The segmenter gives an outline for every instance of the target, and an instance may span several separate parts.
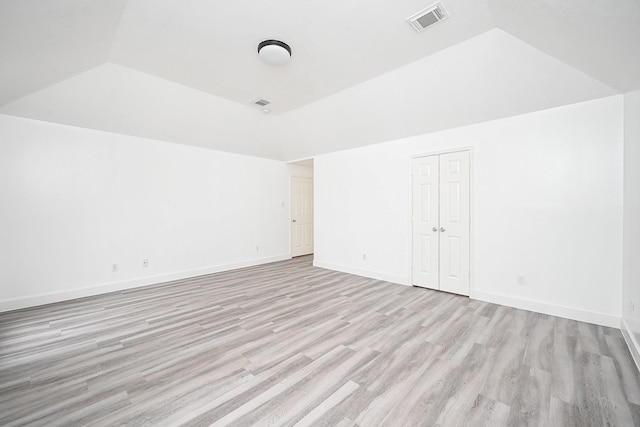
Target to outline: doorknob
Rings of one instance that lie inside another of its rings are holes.
[[[440,229],[441,232],[444,232],[445,230],[444,226],[443,228],[442,226]]]
[[[296,219],[293,219],[292,222],[295,223],[296,221]]]
[[[437,232],[438,230],[438,228],[437,227],[433,227],[432,230],[433,232]]]

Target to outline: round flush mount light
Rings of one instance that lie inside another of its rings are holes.
[[[258,48],[258,53],[261,59],[268,64],[277,66],[286,64],[291,59],[291,50],[290,46],[283,42],[278,40],[266,40],[259,43]]]

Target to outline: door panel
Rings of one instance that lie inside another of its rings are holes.
[[[440,290],[469,296],[470,275],[469,277],[470,257],[470,184],[469,151],[452,153],[439,155],[440,165],[440,265]]]
[[[426,274],[437,274],[437,264],[433,263],[434,259],[432,257],[433,253],[432,249],[434,245],[437,249],[437,242],[433,243],[433,237],[429,235],[420,236],[420,262],[419,264],[420,272]]]
[[[460,266],[460,238],[451,236],[447,236],[447,241],[444,245],[449,251],[446,257],[444,257],[444,261],[449,263],[448,268],[444,269],[450,279],[458,279],[461,277]]]
[[[292,177],[291,190],[292,225],[291,230],[291,252],[292,256],[299,256],[313,253],[313,180],[310,178]]]
[[[438,186],[439,174],[439,165],[437,157],[424,157],[413,160],[413,210],[412,214],[413,220],[412,226],[413,242],[412,258],[413,284],[419,286],[435,289],[438,289],[439,274],[438,235],[437,231],[439,214],[438,210],[439,190]],[[432,231],[435,226],[436,231]]]

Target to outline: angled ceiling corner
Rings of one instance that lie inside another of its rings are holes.
[[[0,108],[0,113],[56,123],[212,149],[281,160],[281,150],[275,131],[277,117],[264,115],[259,110],[246,107],[231,101],[135,70],[112,63],[105,63],[10,103]]]
[[[44,2],[37,0],[5,0],[0,3],[0,93],[0,105],[4,105],[102,64],[107,61],[115,31],[127,0],[94,1],[60,0],[53,2]]]
[[[495,28],[480,35],[400,68],[293,111],[286,115],[285,154],[287,159],[305,157],[382,142],[543,110],[618,94],[611,87],[501,29]]]
[[[513,36],[612,88],[623,93],[640,89],[640,8],[640,0],[619,0],[615,2],[599,1],[578,1],[574,0],[558,2],[546,0],[535,1],[527,0],[488,0],[496,25]]]

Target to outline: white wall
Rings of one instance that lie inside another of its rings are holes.
[[[628,344],[638,366],[640,366],[640,91],[624,94],[625,104],[624,166],[624,234],[623,257],[623,316],[622,329]]]
[[[473,147],[472,260],[472,297],[561,316],[618,327],[621,309],[623,103],[621,95],[583,103],[316,157],[314,161],[315,181],[316,265],[408,284],[410,269],[410,156],[460,147]],[[517,275],[526,276],[527,286],[516,286]]]
[[[0,310],[10,309],[240,266],[287,258],[289,254],[288,229],[288,168],[283,162],[219,152],[187,146],[0,115]],[[111,273],[111,263],[119,263],[119,272]],[[143,258],[150,258],[150,267],[142,269]]]

